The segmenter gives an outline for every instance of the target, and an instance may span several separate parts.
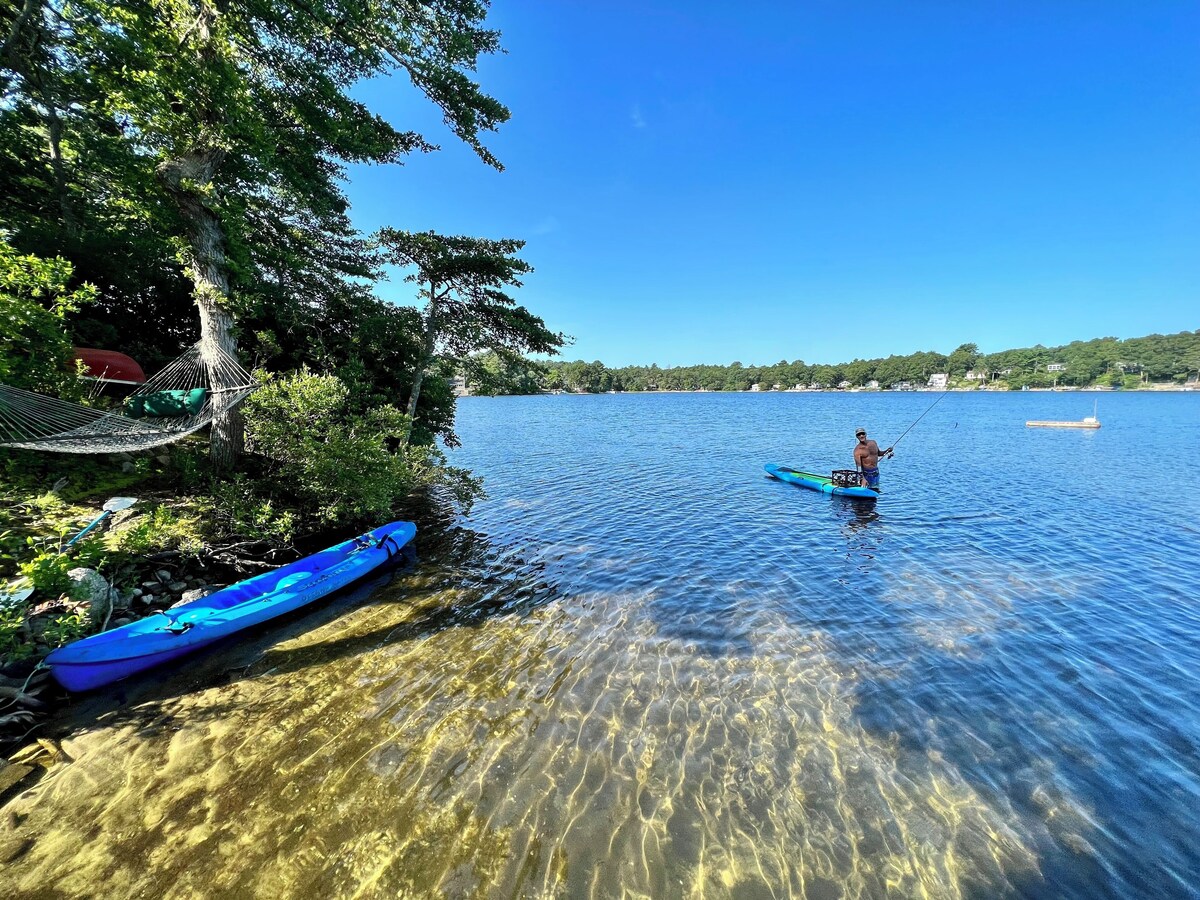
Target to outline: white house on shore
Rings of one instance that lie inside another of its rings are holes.
[[[931,388],[940,389],[946,389],[948,382],[948,373],[936,373],[930,375],[928,381],[927,386]]]

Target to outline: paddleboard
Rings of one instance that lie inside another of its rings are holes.
[[[879,496],[878,492],[869,488],[859,487],[845,487],[835,486],[831,476],[805,472],[785,466],[766,464],[763,469],[771,476],[783,481],[823,493],[866,500],[876,500]]]

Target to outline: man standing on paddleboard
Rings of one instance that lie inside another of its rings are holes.
[[[880,479],[878,465],[880,457],[890,457],[892,453],[892,446],[881,452],[875,441],[867,438],[865,429],[860,427],[855,432],[858,443],[854,450],[854,461],[860,473],[860,486],[880,491],[879,483]]]

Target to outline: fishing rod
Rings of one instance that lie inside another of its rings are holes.
[[[894,448],[912,429],[923,418],[943,399],[948,395],[949,390],[946,390],[899,436],[889,447],[889,454]]]

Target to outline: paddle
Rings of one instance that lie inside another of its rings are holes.
[[[14,606],[29,598],[34,592],[34,588],[28,578],[24,577],[0,586],[0,608]],[[137,498],[125,497],[114,497],[107,501],[102,508],[103,512],[66,544],[63,548],[73,545],[99,524],[114,513],[129,508],[137,502]]]
[[[21,578],[0,588],[0,609],[11,606],[15,606],[27,599],[34,593],[34,589],[27,578]]]
[[[102,506],[103,511],[101,515],[96,518],[64,546],[72,546],[99,524],[115,512],[129,508],[137,502],[137,498],[127,497],[113,497]]]

